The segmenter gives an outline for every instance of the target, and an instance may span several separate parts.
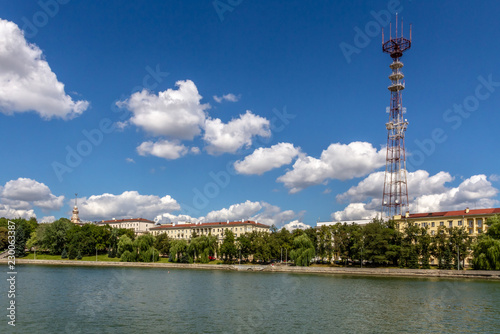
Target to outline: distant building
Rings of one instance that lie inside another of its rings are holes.
[[[316,226],[317,228],[321,228],[321,226],[328,226],[335,225],[339,223],[344,224],[344,223],[351,224],[365,225],[371,222],[372,222],[373,219],[362,219],[360,220],[347,220],[340,222],[342,221],[328,221],[322,222],[318,220]]]
[[[237,238],[238,237],[245,233],[257,231],[258,232],[269,232],[270,227],[267,225],[250,221],[228,221],[226,222],[191,223],[173,223],[157,226],[150,228],[150,232],[155,236],[165,233],[172,239],[180,239],[189,240],[195,231],[197,235],[213,235],[217,237],[220,244],[223,240],[225,231],[231,230]]]
[[[110,220],[104,220],[100,222],[96,222],[96,225],[108,225],[113,228],[124,228],[133,230],[136,235],[144,234],[149,232],[155,225],[155,222],[153,221],[142,218],[133,218],[129,219],[122,219],[118,220],[114,219]]]
[[[394,219],[398,224],[400,231],[409,223],[413,223],[420,227],[428,227],[428,230],[431,235],[435,235],[439,227],[442,226],[449,228],[454,227],[459,227],[465,229],[469,235],[475,237],[487,231],[488,227],[485,223],[488,218],[500,213],[500,208],[494,208],[470,210],[467,207],[465,210],[422,213],[417,213],[413,214],[407,213],[403,216],[399,215],[394,216]]]

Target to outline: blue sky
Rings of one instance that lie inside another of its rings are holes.
[[[388,21],[395,23],[395,11],[404,21],[405,36],[412,22],[412,47],[403,57],[406,86],[402,96],[409,123],[405,141],[408,153],[410,211],[415,212],[498,206],[499,173],[497,156],[500,97],[500,72],[498,62],[499,3],[492,1],[473,3],[465,1],[342,1],[150,1],[145,4],[129,1],[89,1],[45,0],[5,2],[0,10],[1,25],[0,76],[0,127],[4,162],[0,168],[0,216],[36,216],[41,222],[69,215],[74,192],[78,194],[82,220],[141,217],[160,221],[250,219],[280,226],[296,220],[314,226],[316,221],[366,219],[380,210],[388,119],[390,57],[381,51],[381,27],[389,35]]]

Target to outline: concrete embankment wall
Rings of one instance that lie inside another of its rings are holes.
[[[264,266],[260,265],[232,265],[192,264],[166,263],[117,262],[95,261],[47,260],[39,260],[17,259],[16,265],[30,264],[39,265],[91,266],[112,267],[137,267],[190,269],[211,270],[253,271],[268,272],[284,272],[300,274],[352,275],[373,276],[379,276],[388,277],[392,276],[411,277],[425,277],[458,278],[487,279],[500,280],[500,271],[460,270],[410,269],[386,268],[321,267],[299,267],[279,265],[272,266],[268,265]],[[7,261],[1,258],[0,263],[7,263]]]

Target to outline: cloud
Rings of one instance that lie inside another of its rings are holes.
[[[291,232],[298,229],[303,230],[305,230],[311,227],[311,226],[308,225],[301,222],[297,220],[293,220],[295,221],[292,221],[287,224],[283,225],[284,226],[282,227]]]
[[[200,222],[238,221],[243,219],[256,221],[256,222],[268,225],[274,225],[279,227],[292,220],[301,219],[304,214],[304,212],[297,213],[292,210],[287,210],[283,211],[278,207],[265,202],[254,202],[247,200],[245,202],[231,205],[227,208],[211,211],[206,216],[195,218],[190,216],[184,215],[161,214],[154,219],[163,223],[183,221]]]
[[[0,111],[7,114],[18,112],[36,111],[43,119],[50,119],[54,117],[65,119],[71,119],[83,113],[89,107],[89,102],[83,100],[73,101],[71,97],[65,93],[64,84],[60,82],[52,71],[47,61],[43,59],[43,54],[39,47],[26,41],[22,32],[15,23],[0,19]]]
[[[169,213],[162,213],[164,214],[157,215],[154,219],[155,223],[165,224],[172,223],[185,222],[196,223],[200,221],[198,218],[192,217],[188,215],[176,215]]]
[[[44,216],[40,221],[40,223],[51,223],[55,221],[56,220],[55,216]]]
[[[282,182],[288,188],[290,193],[296,193],[308,187],[324,183],[329,179],[345,180],[363,176],[384,165],[385,163],[385,149],[377,150],[371,144],[366,142],[353,142],[348,144],[333,143],[327,149],[323,151],[319,159],[308,156],[300,156],[294,164],[292,169],[277,179],[278,182]]]
[[[495,174],[491,174],[489,178],[490,180],[491,181],[496,182],[500,181],[500,175]]]
[[[427,171],[419,170],[408,174],[408,185],[410,206],[409,207],[410,212],[434,212],[464,209],[466,207],[489,208],[498,205],[499,201],[495,199],[499,190],[494,187],[485,175],[474,175],[460,183],[457,187],[449,187],[445,185],[455,179],[448,173],[443,171],[431,176]],[[381,211],[383,182],[384,172],[373,173],[346,192],[337,196],[339,202],[351,201],[351,203],[343,210],[332,213],[332,218],[337,220],[356,219],[371,219]]]
[[[271,135],[270,126],[270,122],[265,118],[255,115],[250,111],[246,111],[246,113],[241,115],[237,118],[232,120],[227,123],[223,123],[220,119],[207,119],[205,125],[205,132],[203,138],[207,144],[205,148],[208,153],[212,155],[217,155],[225,153],[234,153],[243,146],[247,147],[251,146],[253,136],[269,137]]]
[[[188,148],[177,141],[160,140],[156,142],[150,141],[142,143],[137,149],[138,154],[142,156],[151,155],[166,159],[172,160],[177,159],[185,155],[189,152]]]
[[[83,198],[79,200],[80,216],[85,219],[92,220],[105,220],[114,218],[118,219],[133,218],[142,218],[151,219],[161,214],[178,210],[181,208],[175,199],[168,195],[161,197],[153,195],[142,195],[135,191],[126,191],[121,194],[117,195],[107,193],[100,195],[94,195],[87,198]]]
[[[125,159],[127,163],[135,163],[135,160],[131,158],[127,158]]]
[[[238,161],[234,163],[235,170],[239,173],[248,175],[253,174],[260,175],[268,171],[291,163],[294,158],[300,154],[300,148],[295,148],[293,144],[287,143],[280,143],[267,148],[258,148],[251,154],[245,157],[242,161]]]
[[[237,96],[231,93],[230,93],[222,96],[221,97],[214,95],[213,98],[216,102],[221,103],[225,100],[226,101],[233,102],[237,102],[241,98],[241,94]]]
[[[201,130],[205,123],[205,110],[209,108],[209,104],[200,104],[201,97],[198,92],[196,85],[190,80],[176,81],[177,90],[171,89],[161,92],[156,95],[144,89],[131,95],[127,100],[123,101],[117,102],[117,106],[126,108],[134,113],[129,122],[144,130],[151,135],[168,137],[172,139],[191,140],[196,136],[201,135]]]
[[[32,208],[33,206],[38,207],[45,211],[58,210],[63,206],[64,196],[56,196],[52,194],[48,186],[35,180],[27,178],[19,178],[16,180],[7,181],[1,192],[1,202],[9,206],[10,208],[28,210]]]
[[[224,208],[220,210],[214,211],[209,212],[205,217],[205,221],[210,222],[233,220],[248,219],[262,209],[262,206],[260,202],[252,202],[248,200],[246,202],[232,205],[228,208]]]
[[[0,202],[0,217],[3,217],[11,219],[18,218],[23,218],[28,219],[32,217],[36,217],[36,215],[32,209],[26,210],[20,210],[12,208],[7,205],[1,204]]]
[[[458,187],[448,188],[444,191],[420,196],[414,201],[410,207],[410,211],[415,212],[418,205],[418,211],[423,212],[431,212],[447,210],[461,210],[467,207],[490,208],[499,204],[498,200],[494,199],[498,193],[498,189],[492,186],[491,182],[487,180],[486,176],[481,174],[472,176],[461,183]]]
[[[366,203],[350,203],[344,210],[335,212],[331,214],[331,218],[335,221],[340,221],[342,222],[352,220],[372,219],[381,213],[373,208],[370,208],[374,206]]]

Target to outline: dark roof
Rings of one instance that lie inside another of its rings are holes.
[[[155,222],[147,219],[141,218],[133,218],[129,219],[123,219],[115,220],[115,219],[98,222],[98,224],[108,224],[117,223],[136,222],[142,222],[155,224]]]
[[[488,208],[486,209],[478,209],[470,210],[466,214],[466,210],[450,211],[437,212],[425,213],[420,213],[410,214],[408,218],[435,218],[442,217],[463,216],[486,215],[500,214],[500,208]]]
[[[149,230],[157,230],[173,228],[179,228],[202,227],[209,227],[226,226],[253,225],[258,227],[262,227],[269,228],[270,226],[252,221],[233,221],[229,222],[213,222],[201,223],[195,224],[197,223],[175,224],[175,225],[171,223],[153,227]]]

